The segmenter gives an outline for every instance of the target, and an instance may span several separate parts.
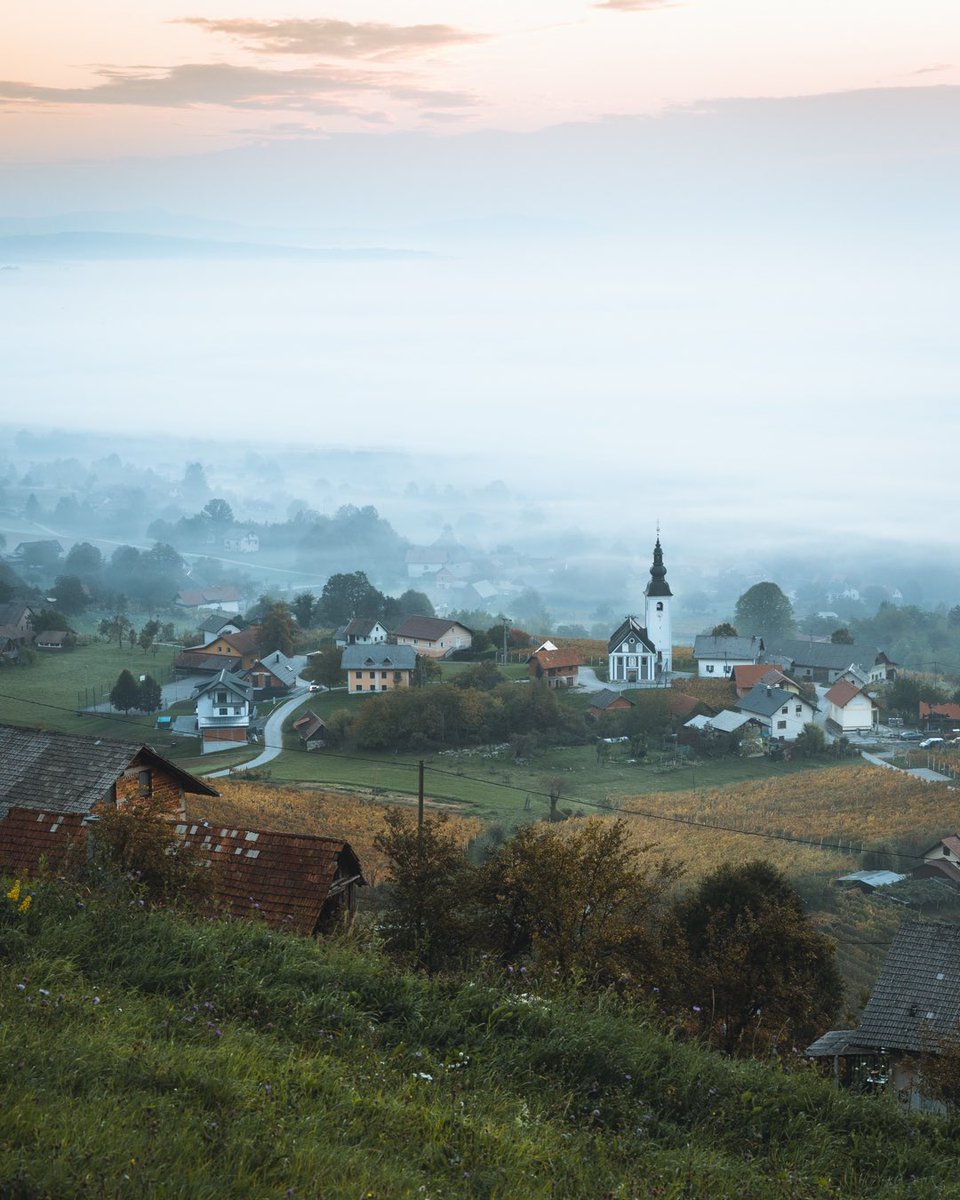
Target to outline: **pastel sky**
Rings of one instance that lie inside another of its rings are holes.
[[[323,5],[302,0],[175,0],[47,0],[4,5],[0,18],[0,154],[6,162],[207,152],[261,139],[287,139],[356,131],[504,129],[523,130],[617,114],[643,114],[722,97],[776,97],[856,90],[960,84],[960,7],[955,0],[806,0],[801,4],[772,0],[396,0],[354,0]]]

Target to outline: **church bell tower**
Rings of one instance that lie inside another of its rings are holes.
[[[663,554],[658,532],[650,572],[651,578],[645,590],[645,623],[648,637],[657,654],[656,673],[658,677],[672,672],[672,628],[670,608],[672,593],[666,579],[666,569],[663,562]]]

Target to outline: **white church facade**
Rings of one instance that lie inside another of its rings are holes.
[[[666,580],[662,549],[658,535],[654,551],[650,582],[645,589],[644,625],[633,616],[628,616],[608,641],[608,678],[611,683],[640,684],[658,682],[672,672],[672,626],[670,605],[673,594]]]

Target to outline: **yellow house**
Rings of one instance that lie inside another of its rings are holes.
[[[344,648],[341,660],[341,669],[346,672],[349,694],[363,694],[383,692],[410,686],[411,675],[416,663],[416,653],[411,647],[382,644],[351,645]]]

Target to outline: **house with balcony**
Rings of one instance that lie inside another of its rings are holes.
[[[253,690],[252,686],[225,668],[214,678],[199,687],[196,696],[196,712],[197,726],[201,741],[201,753],[206,754],[246,745],[253,712]]]

